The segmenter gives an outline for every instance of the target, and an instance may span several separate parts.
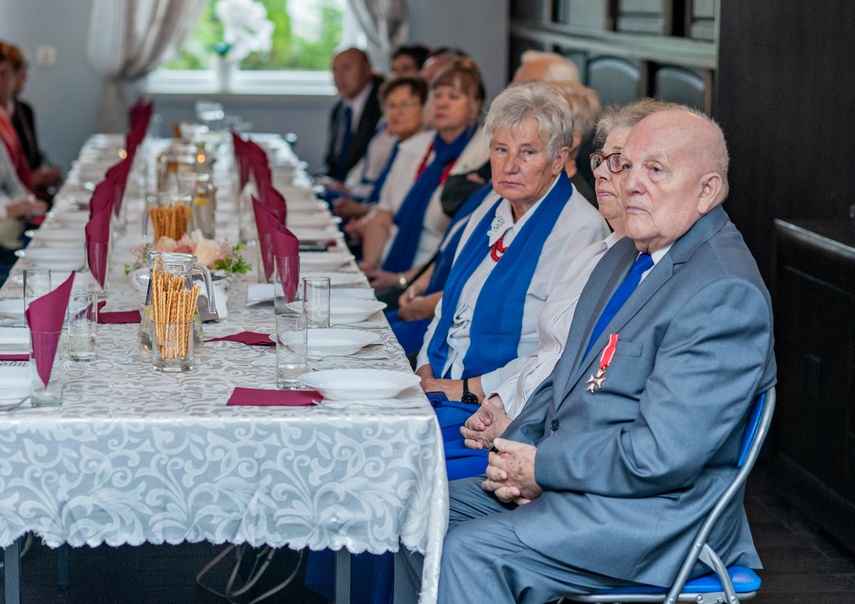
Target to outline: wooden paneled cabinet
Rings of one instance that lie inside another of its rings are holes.
[[[855,222],[822,220],[776,220],[773,285],[778,381],[778,404],[773,425],[773,463],[776,490],[848,547],[855,549],[855,394],[852,387],[855,374]]]

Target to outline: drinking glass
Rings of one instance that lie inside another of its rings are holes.
[[[307,324],[309,328],[328,328],[330,325],[330,277],[305,277],[303,280],[303,293],[304,307],[307,319]]]
[[[29,306],[30,302],[50,292],[51,290],[51,273],[50,269],[42,268],[28,268],[23,270],[23,294],[25,311]]]
[[[41,407],[58,406],[62,404],[64,384],[64,368],[61,350],[62,338],[62,331],[48,332],[36,332],[30,331],[30,387],[31,403],[33,407]]]
[[[96,358],[97,306],[98,294],[93,291],[72,291],[69,301],[67,327],[67,338],[66,342],[69,359],[76,361],[90,361]]]
[[[276,351],[276,382],[277,388],[291,390],[295,390],[304,388],[298,380],[300,376],[308,371],[307,344],[307,326],[305,314],[301,311],[292,311],[276,316],[276,331],[275,335]]]

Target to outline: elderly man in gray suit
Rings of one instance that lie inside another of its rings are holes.
[[[450,525],[445,541],[440,575],[439,602],[549,602],[567,594],[636,584],[669,585],[699,525],[734,473],[743,430],[753,398],[776,383],[770,298],[743,239],[720,206],[727,193],[727,150],[721,129],[704,115],[688,109],[659,112],[644,119],[632,130],[620,157],[611,159],[620,176],[628,235],[602,258],[581,295],[563,355],[552,374],[531,397],[523,411],[494,442],[486,477],[452,482]],[[739,494],[728,509],[709,541],[726,563],[760,566]]]

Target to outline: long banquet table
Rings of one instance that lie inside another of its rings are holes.
[[[31,531],[51,547],[194,542],[229,543],[376,553],[397,549],[399,543],[426,554],[420,602],[434,603],[448,506],[442,441],[435,415],[423,394],[415,388],[381,406],[375,400],[350,406],[274,407],[225,405],[235,387],[274,388],[275,349],[224,341],[203,343],[194,372],[183,374],[154,373],[149,357],[137,348],[137,324],[99,325],[97,360],[86,363],[65,360],[66,388],[61,408],[20,408],[0,415],[0,546],[6,548],[6,601],[14,601],[19,593],[17,555],[20,538]],[[142,201],[130,187],[125,199],[128,215],[127,234],[113,241],[106,311],[138,309],[138,294],[122,270],[141,241]],[[205,339],[243,331],[272,332],[275,317],[270,304],[246,306],[247,286],[257,280],[253,273],[231,279],[227,319],[203,325]],[[355,328],[375,329],[381,336],[380,345],[352,356],[310,361],[311,368],[368,367],[412,371],[381,313]],[[82,225],[78,204],[86,189],[71,176],[57,197],[55,212],[35,234],[31,247],[38,248],[50,230]],[[221,194],[218,200],[218,238],[236,239],[234,201]],[[0,291],[0,300],[22,296],[19,271],[28,264],[24,256]],[[89,153],[112,139],[96,134],[83,149]],[[267,138],[272,154],[283,143]],[[255,262],[254,251],[247,250],[248,260]],[[353,263],[343,270],[358,271]]]

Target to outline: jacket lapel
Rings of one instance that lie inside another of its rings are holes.
[[[561,376],[559,389],[559,378],[555,379],[557,404],[560,405],[567,395],[589,371],[590,364],[600,357],[611,333],[618,333],[673,276],[681,264],[685,263],[695,251],[727,223],[727,216],[723,209],[719,206],[697,221],[690,230],[677,241],[663,258],[658,262],[615,316],[585,356],[584,352],[590,333],[612,294],[623,281],[637,255],[634,245],[627,237],[614,247],[628,241],[631,247],[621,246],[621,254],[616,254],[616,261],[606,285],[598,292],[592,290],[592,297],[597,300],[595,304],[582,304],[588,288],[583,291],[575,317],[588,317],[581,334],[573,334],[578,322],[573,321],[567,343],[576,347],[576,359],[567,372],[567,377]]]

